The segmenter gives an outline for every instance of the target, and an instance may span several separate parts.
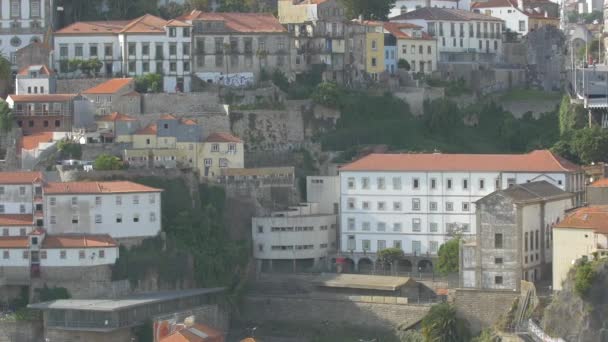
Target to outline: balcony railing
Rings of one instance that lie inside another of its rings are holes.
[[[14,112],[13,110],[13,115],[18,116],[60,116],[69,115],[63,111],[59,110],[32,110],[34,111],[26,110],[15,110]]]

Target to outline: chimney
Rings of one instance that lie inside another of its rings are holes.
[[[522,11],[524,10],[524,7],[523,0],[517,0],[517,8]]]

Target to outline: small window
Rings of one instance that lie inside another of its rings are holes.
[[[463,189],[468,189],[468,179],[463,179]]]
[[[393,210],[396,211],[401,211],[402,209],[401,202],[393,202]]]
[[[264,231],[264,227],[260,225],[258,225],[258,233],[263,233]]]
[[[497,233],[495,235],[495,240],[494,242],[495,248],[503,248],[503,234]]]
[[[4,195],[5,193],[5,188],[2,186],[0,186],[0,195]]]
[[[97,205],[101,205],[102,203],[102,197],[100,196],[96,196],[95,199],[95,204]]]
[[[66,259],[67,252],[65,250],[61,250],[60,253],[60,259]]]
[[[379,211],[384,211],[386,208],[385,202],[378,202],[378,205],[377,206]]]
[[[133,217],[133,221],[134,223],[138,223],[139,221],[139,215],[137,214],[136,213]]]
[[[43,259],[47,259],[47,251],[41,251],[40,254],[40,258]]]
[[[399,177],[395,177],[392,179],[393,189],[396,190],[401,190],[402,187],[401,182],[401,178]]]
[[[26,234],[26,229],[24,228],[20,228],[20,236],[25,236]]]
[[[79,222],[79,217],[75,215],[73,216],[72,217],[72,224],[78,224]]]
[[[503,258],[496,257],[494,260],[495,264],[500,265],[504,264],[503,263]]]
[[[347,205],[348,209],[355,209],[355,199],[353,198],[349,198],[347,201]]]
[[[377,180],[377,187],[380,191],[381,190],[385,189],[385,179],[383,177],[379,177]]]
[[[50,224],[56,224],[56,216],[50,216]]]
[[[3,259],[9,259],[10,257],[9,251],[5,251],[7,250],[3,251]]]
[[[134,195],[133,198],[133,204],[139,204],[139,197],[138,195]]]
[[[421,220],[418,218],[413,218],[412,221],[412,228],[413,232],[420,232],[421,230]]]
[[[367,210],[371,209],[370,208],[370,202],[368,201],[363,201],[362,204],[362,209]]]
[[[99,224],[102,223],[102,216],[100,214],[96,214],[95,217],[95,223]]]
[[[495,284],[498,285],[502,285],[503,283],[503,277],[501,276],[495,276]]]
[[[105,257],[105,250],[99,250],[99,253],[98,254],[100,259],[106,258]]]
[[[29,251],[23,251],[23,259],[29,259]]]
[[[479,182],[479,188],[480,190],[484,190],[485,188],[485,181],[484,179],[480,179]]]
[[[9,236],[9,229],[7,228],[3,228],[3,232],[2,235],[5,236]]]
[[[122,196],[116,196],[116,205],[122,205]]]
[[[452,188],[452,179],[447,179],[446,182],[446,188],[449,190],[453,189]]]
[[[0,204],[0,214],[6,213],[5,212],[5,206],[4,204]]]
[[[438,203],[436,202],[429,202],[429,210],[432,211],[437,211],[438,207]]]
[[[85,259],[85,251],[83,250],[79,250],[79,259]]]
[[[430,185],[431,189],[436,189],[436,183],[437,183],[435,178],[432,178],[430,181]]]
[[[361,180],[362,185],[362,189],[369,189],[370,183],[370,181],[368,177],[363,177]]]
[[[21,204],[20,207],[20,213],[23,214],[26,212],[26,209],[25,205]]]
[[[463,202],[462,205],[462,211],[469,211],[469,202]]]
[[[446,202],[446,211],[453,211],[453,202]]]
[[[436,222],[430,222],[429,225],[429,231],[432,232],[437,232],[438,230],[438,223]]]
[[[413,189],[419,189],[419,180],[418,178],[414,178],[413,181]]]
[[[149,218],[150,222],[155,222],[156,220],[156,214],[153,212],[151,212],[149,216],[150,216]]]
[[[116,223],[122,223],[122,216],[121,214],[117,214],[116,217]]]
[[[20,195],[25,195],[26,189],[25,187],[20,187],[19,190]]]
[[[421,199],[415,198],[413,199],[412,200],[412,210],[415,211],[419,211],[421,209],[420,200]]]
[[[393,226],[393,232],[401,232],[402,230],[402,224],[400,223],[394,223]]]
[[[348,189],[352,189],[351,190],[355,189],[355,178],[353,177],[349,177],[347,181]]]
[[[150,204],[154,204],[155,202],[155,198],[156,200],[155,194],[150,194],[149,197],[149,202]]]
[[[77,206],[78,202],[78,201],[77,197],[72,197],[71,200],[71,205],[73,206]]]

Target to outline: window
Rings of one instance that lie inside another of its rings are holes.
[[[102,216],[100,214],[96,214],[95,217],[95,223],[98,224],[102,223]]]
[[[150,66],[149,62],[142,62],[142,72],[144,72],[145,73],[150,71]]]
[[[432,254],[436,254],[438,251],[439,245],[438,241],[429,241],[429,252]]]
[[[175,43],[171,43],[169,46],[169,55],[171,56],[175,56],[177,51],[177,45]]]
[[[50,216],[50,224],[56,224],[56,216]]]
[[[175,37],[177,36],[176,31],[177,31],[175,27],[170,27],[168,31],[169,37]]]
[[[396,211],[401,211],[402,209],[402,207],[401,202],[393,202],[393,210]]]
[[[23,214],[27,211],[26,210],[25,205],[21,204],[19,208],[20,208],[20,213]]]
[[[5,212],[5,206],[4,204],[0,204],[0,214],[6,213]]]
[[[367,210],[371,209],[370,208],[370,202],[368,201],[363,201],[362,204],[362,209]]]
[[[385,202],[380,201],[379,203],[378,201],[377,207],[379,211],[384,211],[386,208]]]
[[[347,221],[347,226],[348,230],[355,230],[355,219],[353,218],[348,218]]]
[[[260,225],[257,226],[258,230],[258,233],[263,233],[264,231],[264,227]]]
[[[121,214],[117,214],[116,217],[116,223],[122,223],[122,216]]]
[[[514,178],[508,178],[507,181],[507,186],[510,187],[514,186],[516,183],[516,179]]]
[[[526,31],[526,24],[524,20],[520,20],[519,23],[519,31],[522,32]]]
[[[497,248],[503,248],[503,234],[499,233],[496,233],[495,236],[494,243],[494,247]]]
[[[135,56],[136,54],[136,43],[128,43],[128,56]]]
[[[184,43],[182,46],[182,50],[183,50],[182,52],[184,56],[189,56],[190,54],[190,44],[188,43]]]
[[[79,250],[79,259],[85,259],[85,251],[83,250]]]
[[[480,190],[484,190],[485,186],[485,181],[484,179],[480,179],[479,182],[479,188]]]
[[[372,40],[371,42],[371,46],[372,50],[377,50],[377,44],[376,40]]]
[[[378,232],[382,232],[386,231],[386,223],[382,222],[378,222],[377,225],[377,230]]]
[[[105,44],[104,47],[104,56],[109,57],[113,55],[113,48],[112,44]],[[66,54],[67,56],[67,53]]]
[[[393,232],[401,232],[402,230],[402,224],[400,223],[394,223],[393,226]]]
[[[377,243],[377,251],[380,251],[386,249],[386,240],[378,240]]]
[[[501,179],[497,178],[495,180],[495,190],[498,190],[500,187],[500,180]]]
[[[170,72],[177,72],[177,63],[175,62],[170,62],[169,65],[170,69],[169,67]]]
[[[385,179],[382,177],[378,178],[377,179],[377,188],[381,190],[385,189]]]
[[[227,168],[229,166],[229,162],[227,158],[219,158],[219,167],[222,168]]]
[[[453,189],[452,188],[452,179],[447,179],[446,182],[446,188],[449,190]]]
[[[447,202],[445,203],[446,205],[446,211],[453,211],[453,202]]]
[[[183,37],[190,37],[190,28],[183,28]]]
[[[139,197],[138,195],[134,195],[133,198],[133,204],[139,204]]]
[[[351,210],[355,209],[355,199],[353,198],[348,198],[347,201],[347,205],[348,209],[352,209]]]
[[[468,179],[463,179],[463,189],[468,189]]]
[[[535,235],[535,247],[538,251],[539,247],[539,232],[540,234],[539,230],[536,230]]]
[[[376,67],[377,65],[377,59],[374,57],[372,57],[371,60],[371,65],[372,67]]]
[[[421,220],[418,218],[413,218],[412,221],[412,228],[413,232],[420,232],[421,230]]]
[[[363,222],[362,225],[362,230],[365,231],[369,231],[371,230],[371,226],[370,222]]]
[[[401,190],[402,187],[401,182],[401,178],[399,177],[395,177],[392,179],[393,189],[396,190]]]
[[[215,143],[213,144],[212,144],[211,148],[211,152],[219,152],[219,144]]]
[[[183,64],[183,71],[185,72],[189,72],[190,70],[190,62],[184,61]]]
[[[20,236],[25,236],[26,234],[26,229],[24,228],[20,228]]]
[[[354,177],[350,177],[347,179],[347,183],[348,189],[355,189],[356,185],[355,187],[355,179]]]
[[[501,276],[495,276],[495,284],[498,285],[502,285],[503,283],[503,277]]]
[[[469,202],[462,202],[462,211],[469,211]]]
[[[26,189],[25,187],[20,187],[19,190],[20,195],[25,195]]]
[[[369,178],[365,177],[364,176],[361,180],[362,184],[362,189],[369,189],[370,183]]]
[[[29,259],[29,251],[23,251],[23,259]]]
[[[9,251],[5,251],[7,250],[3,251],[3,259],[9,259],[10,257]]]
[[[133,222],[136,223],[140,222],[139,221],[139,216],[138,214],[134,214],[133,218]]]
[[[393,243],[393,248],[403,249],[402,248],[402,242],[399,240],[394,240]]]
[[[150,204],[154,204],[155,202],[156,197],[155,196],[154,194],[150,194],[149,197],[149,202]]]
[[[371,245],[370,240],[362,240],[362,249],[365,251],[369,251],[371,247]]]
[[[258,249],[261,253],[263,250],[263,246],[264,248],[263,244],[258,244]]]
[[[416,240],[412,241],[412,251],[414,254],[415,255],[420,255],[421,253],[421,241],[414,241]]]
[[[498,265],[502,265],[503,263],[503,258],[496,257],[494,260],[494,263]]]
[[[470,227],[468,223],[464,223],[463,225],[462,223],[462,232],[468,232],[470,231]]]
[[[31,0],[30,5],[30,17],[39,17],[41,16],[40,5],[40,0]]]
[[[99,250],[99,253],[98,254],[100,259],[106,258],[105,257],[105,250]]]
[[[73,215],[72,218],[71,222],[73,223],[71,224],[78,224],[79,222],[79,217],[77,215]]]
[[[6,236],[10,235],[9,234],[9,229],[7,228],[3,228],[3,234],[1,235]]]
[[[122,205],[122,196],[116,196],[115,201],[116,201],[116,205]]]
[[[20,9],[21,0],[11,0],[10,5],[10,16],[14,18],[15,17],[21,17],[21,7]]]
[[[154,212],[150,212],[149,217],[149,221],[151,222],[155,222],[156,220],[156,214]]]
[[[433,201],[434,202],[429,202],[429,210],[432,211],[437,211],[438,205],[438,203]]]
[[[417,190],[418,188],[419,190],[419,180],[418,178],[414,178],[412,183],[413,189]]]
[[[4,195],[5,193],[5,188],[2,186],[0,186],[0,195]]]
[[[438,230],[438,223],[436,222],[430,222],[429,225],[429,231],[432,232],[437,232]]]
[[[431,188],[432,189],[436,189],[436,183],[437,183],[435,178],[431,178],[430,182]]]

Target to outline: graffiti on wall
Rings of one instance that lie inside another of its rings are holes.
[[[231,73],[227,74],[215,72],[209,73],[197,73],[197,76],[202,80],[208,83],[219,84],[230,87],[244,87],[253,85],[255,80],[254,78],[254,74],[250,72],[238,73]]]

